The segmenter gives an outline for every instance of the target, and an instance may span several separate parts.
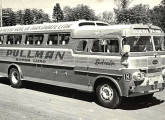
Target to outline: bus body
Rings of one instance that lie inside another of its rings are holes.
[[[106,23],[94,21],[78,21],[74,22],[52,23],[45,24],[4,27],[0,28],[0,76],[9,77],[12,87],[21,87],[23,80],[31,81],[72,88],[79,90],[90,92],[95,92],[98,100],[101,105],[106,107],[113,108],[117,107],[120,103],[123,96],[130,97],[143,95],[148,96],[152,96],[154,92],[162,91],[165,86],[164,79],[165,73],[164,66],[165,58],[163,50],[164,50],[162,43],[165,42],[163,38],[164,34],[162,30],[156,26],[140,25],[114,25],[110,26]]]

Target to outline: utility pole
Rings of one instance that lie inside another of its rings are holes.
[[[0,0],[0,27],[4,26],[1,24],[3,24],[2,19],[2,0]]]

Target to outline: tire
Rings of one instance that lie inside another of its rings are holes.
[[[99,84],[96,88],[96,96],[99,104],[105,107],[110,108],[115,108],[120,105],[121,101],[121,98],[118,93],[116,89],[111,84],[107,83],[101,83],[103,84]]]
[[[22,86],[22,82],[20,78],[20,74],[18,70],[16,68],[12,68],[9,73],[9,79],[12,87],[17,88],[23,87]]]

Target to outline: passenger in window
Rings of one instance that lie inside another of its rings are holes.
[[[69,36],[65,36],[63,41],[66,41],[63,43],[68,44],[69,40]]]
[[[26,43],[28,46],[30,44],[29,40],[27,40]]]
[[[0,45],[4,44],[3,43],[3,41],[0,41]]]
[[[100,52],[99,47],[99,40],[98,40],[93,43],[92,52]]]
[[[113,52],[117,53],[118,52],[119,52],[118,42],[114,40],[111,40],[109,44],[108,43],[107,51],[108,53]]]

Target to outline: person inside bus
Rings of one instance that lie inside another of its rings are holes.
[[[117,40],[111,40],[109,44],[108,43],[107,51],[108,53],[112,52],[116,52],[114,53],[119,52],[119,49]]]
[[[92,52],[100,52],[101,50],[100,49],[100,45],[99,40],[95,40],[97,41],[94,41],[92,49]]]

